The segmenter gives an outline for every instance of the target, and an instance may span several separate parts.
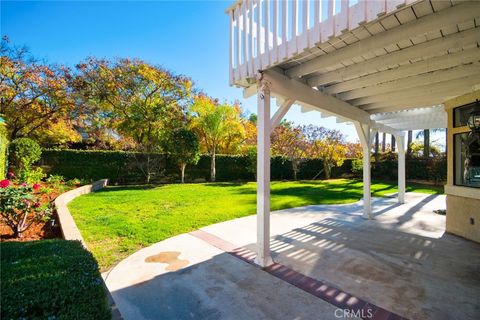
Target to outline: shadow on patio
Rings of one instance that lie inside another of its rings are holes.
[[[411,319],[475,319],[480,309],[480,303],[478,299],[480,295],[480,245],[445,233],[439,238],[427,237],[394,229],[391,225],[384,227],[381,222],[356,219],[343,220],[341,216],[336,215],[273,237],[271,245],[272,255],[275,261],[308,276],[334,285],[351,294]],[[426,203],[421,202],[406,211],[400,218],[397,225],[408,219]],[[252,244],[249,249],[255,249]]]

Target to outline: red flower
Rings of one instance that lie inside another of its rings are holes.
[[[33,190],[38,191],[40,187],[41,186],[37,183],[36,183],[34,184],[33,185]]]
[[[1,188],[5,188],[9,186],[10,185],[10,181],[5,179],[6,180],[1,180],[0,182],[0,186]]]
[[[35,202],[34,205],[35,209],[36,208],[40,207],[40,203],[39,202]]]

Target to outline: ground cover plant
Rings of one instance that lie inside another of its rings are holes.
[[[172,185],[109,187],[101,191],[76,198],[68,206],[82,234],[103,270],[107,270],[122,259],[141,248],[170,237],[197,229],[207,225],[240,217],[254,214],[256,209],[256,183],[243,183],[170,184]],[[363,196],[362,181],[339,179],[323,181],[271,182],[271,209],[276,210],[314,204],[338,204],[358,201]],[[397,191],[395,183],[376,182],[372,184],[372,196],[383,196]],[[417,185],[410,185],[406,190],[427,193],[442,193],[441,188]]]
[[[43,240],[28,242],[4,242],[0,244],[1,250],[1,264],[2,268],[1,277],[1,319],[111,319],[110,310],[106,296],[106,292],[95,259],[78,241],[52,240]]]

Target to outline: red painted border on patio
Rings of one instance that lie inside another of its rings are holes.
[[[406,319],[396,314],[352,295],[332,285],[327,284],[323,282],[300,273],[278,263],[275,263],[270,266],[262,269],[270,274],[303,290],[341,309],[349,310],[355,314],[361,315],[362,319],[385,320],[397,320]],[[250,264],[254,265],[254,261],[256,253],[248,249],[241,247],[239,248],[227,241],[205,231],[201,230],[190,232],[191,235],[196,237],[223,251],[224,251]]]

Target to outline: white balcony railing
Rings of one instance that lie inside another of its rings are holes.
[[[400,7],[415,1],[414,0],[289,0],[239,0],[225,11],[229,14],[230,26],[230,85],[239,84],[240,80],[254,77],[257,70],[263,70],[306,50],[355,28],[363,23],[367,23],[376,19],[380,16],[393,11]]]

